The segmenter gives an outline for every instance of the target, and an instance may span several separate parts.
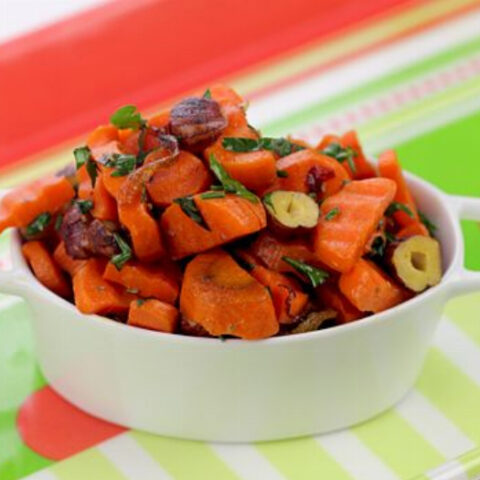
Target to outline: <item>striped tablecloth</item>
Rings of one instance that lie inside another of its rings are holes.
[[[86,129],[108,111],[131,97],[149,113],[193,88],[203,88],[216,78],[232,85],[250,100],[249,119],[267,135],[294,134],[313,141],[327,132],[356,128],[369,153],[374,154],[389,146],[396,148],[405,167],[451,193],[480,196],[480,1],[460,0],[363,2],[381,6],[364,11],[352,9],[351,2],[321,2],[323,17],[311,13],[280,37],[273,31],[259,40],[256,48],[235,50],[235,62],[211,60],[206,69],[163,88],[160,93],[131,87],[91,112],[78,112],[62,128],[52,125],[38,127],[45,135],[28,137],[24,145],[8,123],[8,117],[0,112],[0,129],[6,136],[0,154],[0,185],[8,186],[59,167],[71,158],[70,151]],[[13,480],[29,474],[36,480],[208,479],[379,480],[412,479],[460,480],[480,478],[480,293],[456,299],[447,306],[444,317],[415,388],[400,404],[375,419],[350,429],[316,437],[248,445],[225,445],[183,441],[105,427],[102,434],[90,438],[85,430],[72,452],[58,444],[60,436],[33,430],[40,425],[54,395],[48,389],[35,361],[27,309],[21,300],[0,296],[0,480]],[[463,222],[469,268],[480,269],[480,228],[474,222]],[[6,54],[0,44],[0,65],[10,65],[14,72],[6,79],[0,75],[0,96],[13,86],[15,66],[7,55],[22,52],[18,42]],[[64,113],[60,107],[47,114],[49,121],[59,121]],[[75,440],[77,434],[74,420],[70,432],[66,415],[67,435]],[[125,3],[119,1],[113,10],[118,21]],[[319,29],[330,14],[334,27]],[[162,2],[144,1],[143,9]],[[6,236],[0,240],[0,247],[5,255]],[[96,14],[105,22],[104,13],[103,6]],[[74,18],[68,25],[78,26]]]

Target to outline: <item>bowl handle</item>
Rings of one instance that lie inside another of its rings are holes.
[[[480,221],[480,198],[449,195],[445,200],[451,205],[459,220],[473,220]],[[455,296],[480,291],[480,272],[468,270],[463,265],[459,270],[457,278],[453,281],[450,296]]]

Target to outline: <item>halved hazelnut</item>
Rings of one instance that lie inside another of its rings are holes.
[[[439,283],[442,276],[442,266],[440,246],[437,240],[426,236],[416,235],[402,241],[393,247],[393,250],[390,254],[390,262],[397,278],[409,289],[415,292],[420,292]]]
[[[292,191],[286,191],[278,190],[265,195],[263,202],[269,214],[278,226],[288,229],[295,229],[299,228],[310,229],[315,227],[318,221],[320,212],[317,202],[312,198],[304,193]]]

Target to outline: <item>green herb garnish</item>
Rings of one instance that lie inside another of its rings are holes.
[[[357,155],[355,151],[350,147],[342,147],[339,143],[333,142],[326,147],[320,152],[323,154],[335,158],[338,162],[342,163],[346,160],[353,174],[357,173],[356,172],[356,167],[353,159]]]
[[[225,192],[234,194],[238,196],[246,199],[253,203],[258,203],[259,200],[257,196],[251,192],[242,184],[236,180],[232,179],[221,164],[218,162],[212,153],[209,158],[210,169],[221,183]]]
[[[74,204],[75,203],[83,214],[85,214],[89,212],[93,207],[94,206],[92,201],[90,200],[75,200]]]
[[[276,172],[276,176],[280,178],[287,178],[288,176],[288,172],[285,170],[277,170]]]
[[[373,258],[383,258],[387,244],[386,238],[384,238],[381,236],[377,236],[372,243],[370,247],[369,257]]]
[[[429,232],[429,234],[433,237],[435,237],[436,229],[437,231],[437,226],[432,222],[429,219],[426,215],[421,212],[418,212],[420,220],[425,226]]]
[[[274,211],[276,211],[275,210],[271,197],[273,193],[274,192],[270,192],[265,195],[262,200],[265,205],[269,207]]]
[[[56,231],[59,231],[61,227],[63,220],[63,215],[60,214],[56,217],[54,227]]]
[[[395,235],[387,231],[386,230],[385,235],[387,242],[391,242],[390,243],[398,241]]]
[[[203,199],[213,199],[224,198],[226,195],[224,191],[223,190],[221,191],[213,191],[204,193],[200,195],[200,198]]]
[[[76,168],[77,170],[81,168],[90,158],[91,156],[91,152],[88,146],[83,146],[81,147],[75,148],[73,152],[75,160]]]
[[[188,216],[194,221],[200,225],[206,227],[205,222],[199,210],[198,209],[192,196],[187,196],[179,198],[173,200],[174,203],[178,204],[184,213]]]
[[[42,232],[47,228],[52,218],[50,212],[44,212],[37,216],[26,228],[25,232],[28,237],[33,237]]]
[[[146,120],[142,118],[135,105],[127,105],[120,108],[114,112],[110,118],[110,122],[116,127],[121,129],[130,128],[140,128],[146,124]]]
[[[145,299],[137,299],[136,302],[139,307],[143,305],[146,301]]]
[[[340,214],[340,209],[339,207],[335,207],[333,208],[325,214],[324,218],[326,221],[330,221],[331,220]]]
[[[392,202],[389,206],[385,212],[386,217],[387,216],[392,216],[395,212],[400,211],[402,211],[408,215],[409,217],[414,218],[414,215],[410,208],[406,205],[402,203],[398,202]]]
[[[281,157],[289,155],[305,148],[292,142],[284,138],[280,138],[262,137],[258,139],[254,139],[243,137],[225,137],[222,142],[222,146],[227,150],[237,152],[246,152],[255,151],[263,149],[273,151]]]
[[[314,288],[324,283],[329,276],[329,274],[325,270],[319,269],[303,262],[294,259],[290,257],[285,256],[281,259],[291,266],[300,273],[306,275]]]
[[[107,157],[106,161],[106,165],[115,169],[111,174],[112,177],[117,177],[126,176],[134,170],[136,166],[137,160],[135,156],[130,154],[120,154],[114,153]]]
[[[131,248],[128,244],[118,233],[114,233],[113,235],[116,242],[120,250],[120,253],[115,255],[111,258],[111,263],[118,269],[116,270],[121,270],[125,263],[129,261],[132,257],[132,252]]]
[[[211,96],[211,92],[209,88],[207,88],[203,94],[202,97],[206,99],[210,99],[212,98]]]

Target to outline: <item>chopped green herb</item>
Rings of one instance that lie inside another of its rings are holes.
[[[386,240],[391,243],[394,242],[398,241],[397,240],[396,236],[394,235],[390,232],[386,231],[385,234]]]
[[[136,157],[136,164],[138,165],[142,165],[147,153],[144,149],[145,145],[145,140],[147,132],[146,124],[145,124],[140,127],[140,132],[138,138],[138,149],[139,149],[138,153]]]
[[[209,158],[210,168],[222,185],[224,190],[228,193],[232,193],[236,195],[244,198],[248,200],[253,203],[258,203],[259,200],[257,196],[248,190],[247,191],[246,187],[236,180],[232,179],[221,164],[218,162],[212,153]]]
[[[402,203],[396,202],[392,202],[389,206],[385,212],[386,217],[387,216],[392,216],[395,212],[400,211],[402,211],[408,215],[409,217],[414,218],[414,215],[410,208],[406,205]]]
[[[274,211],[275,211],[275,208],[272,201],[271,197],[273,192],[270,192],[265,195],[262,200],[265,205],[269,207]]]
[[[179,198],[173,200],[173,202],[178,204],[181,208],[183,212],[199,225],[206,226],[206,225],[202,216],[196,205],[194,200],[192,196],[185,197]]]
[[[285,170],[277,170],[276,172],[276,176],[280,178],[287,178],[288,176],[288,172]]]
[[[425,226],[429,232],[429,234],[433,237],[434,237],[437,229],[437,226],[432,222],[429,219],[426,215],[421,212],[417,212],[419,213],[419,217],[421,221]]]
[[[306,275],[309,279],[313,287],[316,287],[324,283],[329,276],[329,274],[325,270],[319,269],[303,262],[294,259],[290,257],[285,256],[281,259],[291,266],[300,273]]]
[[[63,215],[59,214],[56,218],[54,227],[56,231],[59,231],[61,227],[63,220]]]
[[[127,288],[126,291],[128,293],[133,294],[135,295],[139,293],[139,289],[137,288]]]
[[[326,221],[330,221],[331,220],[340,214],[340,209],[339,207],[335,207],[330,210],[330,211],[326,213],[324,218],[325,218]]]
[[[127,105],[120,108],[114,112],[110,118],[110,122],[116,127],[121,129],[130,128],[139,128],[145,125],[147,121],[145,121],[137,110],[137,107],[133,105]]]
[[[210,190],[215,191],[223,191],[223,186],[221,185],[211,185],[210,188]]]
[[[83,166],[91,157],[91,152],[88,146],[83,146],[81,147],[75,148],[73,152],[75,160],[76,168],[77,170]]]
[[[245,152],[259,150],[261,147],[260,141],[255,139],[244,137],[225,137],[222,141],[222,146],[227,150],[237,152]]]
[[[373,258],[383,258],[385,251],[387,243],[387,240],[381,236],[377,236],[372,243],[370,247],[369,257]]]
[[[209,88],[207,88],[203,94],[202,97],[207,99],[211,99],[212,98],[211,96],[211,92]]]
[[[146,301],[145,299],[137,299],[136,302],[139,307],[143,305]]]
[[[342,163],[346,160],[353,174],[357,173],[356,172],[356,167],[353,159],[357,155],[355,151],[350,147],[342,147],[339,143],[333,142],[326,147],[320,152],[323,154],[335,158],[338,162]]]
[[[96,162],[91,158],[89,158],[89,159],[86,163],[86,169],[91,181],[92,186],[95,187],[96,181],[96,179],[98,175],[98,171]]]
[[[289,155],[294,152],[305,149],[303,147],[284,138],[280,138],[262,137],[258,140],[244,137],[225,137],[222,142],[222,146],[227,150],[237,152],[246,152],[264,149],[272,151],[282,157]]]
[[[124,265],[128,261],[132,258],[132,252],[131,248],[128,244],[118,233],[113,233],[114,237],[117,244],[120,250],[120,253],[115,255],[111,258],[111,263],[118,269],[116,270],[121,270]]]
[[[44,212],[37,216],[26,228],[25,232],[28,237],[33,237],[38,234],[44,231],[48,226],[52,218],[50,213]]]
[[[93,202],[90,200],[75,200],[75,204],[79,207],[80,211],[84,214],[88,213],[93,207]]]
[[[111,174],[112,177],[118,177],[125,176],[132,172],[135,169],[137,160],[135,156],[130,154],[120,154],[114,153],[109,156],[106,161],[106,165],[110,167],[114,167],[115,169]]]
[[[200,195],[200,198],[203,199],[213,199],[224,198],[226,195],[224,191],[210,191],[212,192],[207,192]]]

